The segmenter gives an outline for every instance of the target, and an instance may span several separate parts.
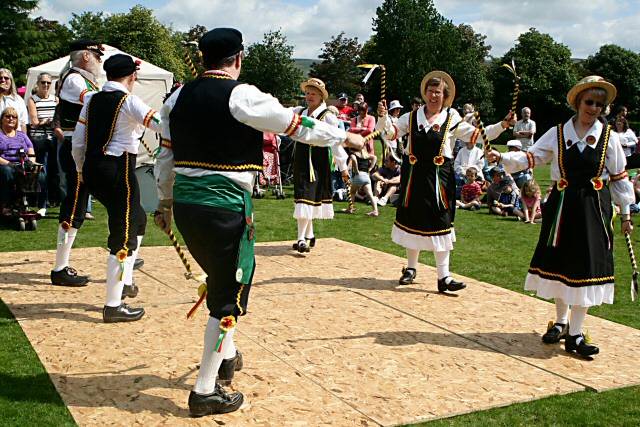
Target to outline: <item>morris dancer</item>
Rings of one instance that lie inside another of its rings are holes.
[[[579,81],[567,94],[567,101],[577,114],[563,124],[549,130],[526,152],[511,152],[503,154],[492,150],[488,155],[488,161],[497,160],[504,164],[506,171],[515,171],[551,163],[551,179],[556,183],[544,206],[541,232],[525,282],[525,289],[534,291],[542,298],[556,300],[556,321],[551,323],[542,338],[544,343],[556,343],[565,338],[565,350],[586,358],[599,353],[598,347],[587,342],[582,332],[583,323],[589,307],[614,302],[613,230],[611,224],[613,212],[611,201],[619,205],[622,213],[622,233],[631,233],[630,204],[635,201],[633,188],[625,171],[625,156],[617,134],[602,118],[603,109],[612,102],[616,95],[616,88],[600,76],[588,76]]]
[[[137,77],[137,64],[129,55],[115,54],[105,61],[104,66],[108,81],[100,92],[87,94],[72,140],[72,152],[78,174],[92,195],[98,199],[107,208],[109,229],[108,246],[110,253],[107,258],[106,281],[106,300],[103,311],[104,323],[136,321],[144,316],[144,309],[130,307],[121,301],[124,296],[135,297],[139,290],[133,282],[133,266],[146,228],[146,215],[140,204],[140,192],[135,173],[136,160],[141,136],[146,126],[157,133],[161,131],[159,114],[131,92]]]
[[[67,189],[66,194],[60,205],[59,222],[55,265],[50,275],[52,285],[63,286],[86,286],[89,280],[87,276],[78,275],[76,270],[69,266],[69,257],[77,232],[84,222],[89,195],[87,189],[78,179],[75,166],[71,152],[71,139],[87,94],[98,90],[97,77],[100,71],[101,58],[103,54],[103,46],[93,40],[78,40],[71,43],[70,48],[70,56],[71,68],[61,77],[58,95],[59,103],[56,109],[56,114],[65,139],[59,147],[58,155],[61,174],[64,174]]]
[[[312,147],[316,145],[300,142],[295,145],[294,166],[294,198],[295,206],[293,216],[297,221],[298,234],[297,241],[292,247],[300,253],[307,252],[315,245],[315,235],[313,229],[313,219],[331,219],[334,215],[332,200],[331,175],[331,161],[327,147]],[[317,119],[335,127],[339,126],[339,119],[329,111],[325,102],[328,97],[328,93],[322,80],[315,78],[311,78],[299,85],[305,94],[307,108],[296,110],[299,114]],[[347,155],[341,145],[333,145],[331,149],[337,168],[342,174],[344,181],[348,180],[348,175],[346,163]]]
[[[408,264],[403,270],[399,283],[406,286],[415,280],[420,250],[434,251],[438,276],[437,287],[440,292],[461,290],[467,286],[449,276],[449,258],[455,239],[454,223],[456,182],[453,167],[452,151],[456,139],[476,141],[480,131],[462,119],[458,113],[451,105],[455,97],[455,85],[453,79],[444,71],[432,71],[423,78],[420,89],[425,105],[415,111],[402,115],[394,126],[383,104],[378,105],[379,120],[376,128],[384,131],[389,139],[398,139],[408,133],[408,143],[403,152],[400,204],[397,209],[395,222],[392,228],[392,241],[406,248]],[[486,127],[487,137],[491,140],[497,137],[515,121],[511,113],[501,122]]]
[[[175,210],[176,223],[192,255],[207,275],[207,304],[210,314],[204,334],[204,347],[200,369],[194,388],[189,397],[190,415],[195,416],[231,412],[240,408],[244,398],[241,392],[228,393],[220,386],[231,382],[235,370],[242,368],[242,356],[236,349],[233,339],[237,317],[246,313],[249,291],[255,267],[253,247],[255,239],[251,198],[252,187],[257,171],[262,169],[262,132],[284,133],[301,142],[326,147],[346,143],[358,149],[363,148],[362,136],[347,134],[338,128],[309,117],[304,117],[281,106],[278,100],[253,86],[237,82],[243,59],[242,34],[235,29],[219,28],[207,32],[198,43],[207,70],[202,76],[180,88],[168,99],[162,110],[163,126],[161,148],[155,168],[160,201],[155,221],[166,230],[170,230],[172,210]]]

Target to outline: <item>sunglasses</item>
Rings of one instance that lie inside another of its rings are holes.
[[[591,106],[595,105],[598,108],[603,108],[604,106],[604,104],[591,99],[588,99],[583,101],[587,106]]]
[[[11,78],[7,76],[0,76],[0,81],[11,81]]]
[[[46,85],[50,85],[53,83],[50,81],[42,81],[40,82],[39,83],[39,84]]]
[[[6,115],[2,117],[4,117],[5,118],[12,119],[16,119],[19,118],[15,115]]]

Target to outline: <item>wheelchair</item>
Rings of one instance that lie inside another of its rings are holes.
[[[21,231],[37,229],[37,212],[29,208],[29,199],[37,200],[38,194],[40,190],[40,176],[43,171],[43,165],[29,161],[25,153],[21,153],[21,161],[13,164],[14,172],[13,195],[12,200],[7,207],[10,211],[9,215],[5,218],[11,222],[15,222],[17,229]]]

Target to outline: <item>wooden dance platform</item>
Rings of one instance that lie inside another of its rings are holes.
[[[172,247],[142,247],[145,266],[134,275],[141,292],[131,305],[144,307],[148,313],[141,321],[128,324],[102,324],[106,251],[100,248],[74,249],[72,265],[93,278],[90,286],[79,289],[50,287],[48,274],[55,255],[53,251],[4,253],[0,268],[0,296],[11,309],[39,356],[64,402],[79,425],[152,425],[303,426],[307,425],[358,426],[398,425],[460,414],[581,390],[603,390],[640,383],[640,369],[631,346],[640,341],[640,331],[591,316],[585,324],[601,349],[601,355],[589,362],[565,354],[562,345],[542,345],[540,337],[555,312],[553,304],[463,277],[469,287],[456,297],[436,293],[435,269],[421,264],[415,285],[400,287],[397,282],[404,259],[335,239],[321,239],[312,252],[303,256],[291,250],[291,242],[264,243],[257,246],[258,268],[247,315],[240,320],[235,340],[245,359],[244,369],[237,373],[232,387],[245,393],[245,402],[239,412],[194,420],[188,417],[187,398],[197,373],[207,312],[200,308],[194,320],[186,321],[186,313],[196,299],[196,282],[184,280],[182,266]]]

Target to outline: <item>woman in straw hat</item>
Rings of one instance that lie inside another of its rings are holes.
[[[565,339],[565,351],[587,358],[600,352],[598,347],[589,343],[581,331],[588,307],[613,302],[614,292],[612,201],[622,208],[622,232],[632,232],[629,204],[634,202],[634,191],[625,171],[625,156],[617,134],[611,129],[602,116],[604,109],[616,97],[616,88],[600,76],[588,76],[579,81],[568,93],[567,102],[577,113],[563,124],[549,130],[526,152],[499,153],[495,150],[488,154],[489,160],[499,160],[509,172],[551,162],[551,179],[556,182],[543,210],[543,221],[540,236],[525,282],[525,289],[533,291],[542,298],[555,299],[556,309],[556,321],[550,323],[542,341],[550,344]]]
[[[456,110],[451,107],[455,94],[455,85],[452,78],[444,71],[432,71],[423,78],[421,85],[421,93],[426,105],[401,116],[396,124],[392,123],[383,104],[378,105],[379,120],[377,128],[384,131],[387,138],[396,139],[408,134],[408,143],[403,152],[400,201],[392,231],[392,240],[407,249],[408,267],[404,268],[399,282],[403,285],[411,283],[415,278],[420,250],[434,251],[438,276],[437,286],[440,292],[461,290],[466,286],[450,277],[449,266],[449,255],[456,237],[453,226],[455,211],[455,193],[456,185],[453,165],[452,150],[456,139],[476,141],[480,131],[463,120]],[[515,121],[511,114],[503,121],[486,127],[486,134],[489,139],[494,139]]]
[[[331,164],[329,150],[325,147],[316,147],[300,142],[296,142],[294,161],[294,197],[295,207],[293,216],[297,221],[298,230],[297,241],[292,247],[300,253],[307,252],[315,245],[315,237],[313,229],[313,219],[332,219],[334,214],[332,202],[331,171]],[[339,121],[336,116],[329,111],[325,102],[328,97],[328,93],[322,80],[315,78],[310,78],[301,84],[301,88],[305,94],[307,108],[296,111],[302,115],[312,117],[339,128]],[[346,165],[347,155],[344,149],[340,146],[332,148],[333,157],[339,170],[348,178]]]

